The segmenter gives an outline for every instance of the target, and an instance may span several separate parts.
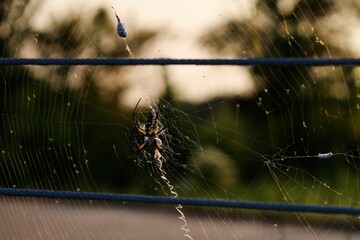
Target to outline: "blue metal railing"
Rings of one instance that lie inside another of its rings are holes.
[[[60,198],[67,199],[92,200],[104,200],[108,201],[140,203],[159,204],[177,204],[194,206],[209,207],[231,208],[242,209],[263,210],[310,213],[335,214],[360,215],[360,208],[358,207],[335,206],[325,205],[308,205],[300,204],[278,203],[250,201],[232,200],[214,199],[192,198],[177,198],[165,196],[138,195],[86,192],[61,191],[47,190],[24,189],[8,188],[0,188],[0,195],[24,197]]]
[[[248,58],[226,59],[173,59],[169,58],[151,59],[118,58],[0,58],[0,65],[217,65],[244,66],[265,65],[306,66],[360,66],[360,59],[356,58]]]

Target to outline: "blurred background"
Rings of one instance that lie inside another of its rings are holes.
[[[172,159],[166,169],[169,177],[181,196],[220,197],[252,200],[349,205],[359,205],[359,89],[360,67],[339,67],[251,66],[247,67],[217,66],[0,66],[0,166],[1,170],[0,183],[2,187],[131,193],[164,194],[164,184],[155,179],[154,171],[146,164],[139,166],[134,162],[135,146],[132,114],[137,102],[142,97],[137,115],[143,124],[151,108],[160,110],[160,122],[168,129],[160,136]],[[192,1],[142,1],[134,0],[112,1],[2,0],[0,4],[0,52],[2,58],[130,58],[124,40],[117,35],[114,8],[128,31],[126,40],[135,58],[214,58],[267,57],[360,57],[360,3],[351,0],[289,1],[275,0],[255,1],[230,0]],[[318,159],[318,153],[335,153],[330,159]],[[151,155],[142,155],[149,160]]]

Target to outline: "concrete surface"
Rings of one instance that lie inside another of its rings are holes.
[[[0,197],[0,239],[11,240],[22,239],[62,239],[71,240],[94,239],[108,240],[117,239],[188,239],[184,236],[185,232],[181,228],[184,224],[174,206],[149,205],[145,206],[138,204],[69,200],[11,197]],[[214,209],[195,209],[185,205],[183,209],[190,230],[189,235],[194,239],[307,239],[324,239],[329,240],[348,239],[360,239],[360,232],[350,229],[354,225],[349,222],[334,221],[326,217],[316,223],[307,223],[308,217],[304,218],[299,215],[291,214],[292,220],[282,217],[270,217],[256,211],[250,211]]]

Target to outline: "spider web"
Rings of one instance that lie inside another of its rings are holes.
[[[343,206],[359,206],[359,67],[342,67],[256,66],[244,67],[214,66],[95,66],[0,66],[0,181],[1,187],[124,193],[262,201]],[[190,58],[285,57],[359,57],[359,4],[353,1],[217,1],[179,2],[159,0],[151,3],[156,9],[138,1],[113,2],[104,6],[94,1],[70,3],[51,1],[3,1],[0,5],[0,57],[130,57],[129,46],[135,58],[180,57]],[[182,206],[169,207],[93,201],[2,197],[0,210],[5,219],[0,222],[2,236],[7,239],[119,239],[159,238],[228,239],[355,239],[359,237],[359,217],[353,216],[267,212],[263,211]],[[142,98],[135,115],[142,126],[149,115],[159,111],[159,129],[165,128],[158,137],[162,140],[163,157],[150,146],[136,156],[136,151],[143,140],[134,130],[132,115],[138,98]],[[117,36],[114,9],[129,32],[125,41]]]

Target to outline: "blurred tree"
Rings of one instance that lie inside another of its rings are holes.
[[[19,187],[76,190],[112,189],[117,188],[132,187],[130,174],[136,174],[136,167],[129,170],[127,166],[133,165],[132,159],[128,159],[128,142],[120,132],[131,132],[129,125],[129,111],[120,108],[117,97],[125,91],[120,85],[102,89],[102,82],[119,75],[119,82],[125,73],[122,67],[107,67],[103,69],[80,66],[54,66],[38,67],[22,66],[18,67],[8,66],[0,66],[0,95],[4,98],[0,106],[0,148],[3,152],[0,166],[5,174],[0,177],[1,186],[8,187],[15,185]],[[101,9],[92,17],[90,22],[85,22],[81,17],[76,16],[63,22],[53,22],[50,29],[35,34],[28,22],[29,16],[23,13],[30,1],[2,1],[0,5],[0,41],[1,57],[11,57],[28,56],[65,58],[72,57],[128,57],[124,42],[116,34],[116,21],[112,21],[105,10]],[[145,45],[156,36],[156,31],[137,31],[133,30],[127,39],[129,45],[136,47],[136,53],[140,53]],[[117,155],[120,159],[115,158],[113,146],[117,145]],[[19,173],[21,164],[24,168],[24,173]],[[14,158],[14,154],[19,156]]]
[[[223,130],[229,140],[234,138],[234,142],[248,147],[253,150],[239,148],[236,144],[229,146],[230,141],[220,142],[222,146],[230,156],[242,156],[237,166],[241,176],[248,177],[240,181],[249,183],[253,180],[253,176],[262,168],[262,159],[258,162],[244,160],[258,158],[252,151],[269,157],[274,156],[279,158],[296,155],[315,155],[320,152],[333,151],[341,152],[351,149],[357,149],[357,138],[353,131],[348,131],[348,119],[355,119],[356,115],[349,114],[349,109],[356,108],[358,91],[354,86],[355,80],[351,75],[352,69],[342,68],[344,76],[336,76],[334,68],[324,69],[331,72],[326,75],[327,79],[323,81],[310,68],[291,66],[251,66],[256,88],[252,98],[245,97],[229,102],[231,106],[238,105],[240,110],[239,119],[242,128],[238,130],[243,135],[235,137],[233,131]],[[252,17],[245,19],[231,19],[225,24],[209,30],[199,41],[214,53],[239,57],[330,57],[335,55],[348,56],[344,50],[323,40],[332,37],[322,28],[321,21],[336,11],[336,5],[334,1],[323,0],[319,1],[292,1],[292,6],[286,8],[280,4],[284,1],[259,1]],[[299,167],[319,177],[324,176],[328,177],[329,172],[344,171],[345,165],[339,166],[336,161],[329,161],[325,168],[322,163],[316,162],[309,163],[290,160],[285,165]],[[341,99],[333,95],[329,96],[329,87],[333,82],[344,86],[347,90],[347,97]],[[228,126],[234,120],[223,118],[223,122],[217,119],[218,126]],[[245,142],[244,136],[253,136],[257,137],[251,141],[251,145]],[[232,107],[227,116],[233,115],[235,107]],[[330,111],[336,119],[328,120]],[[331,177],[329,181],[335,184],[336,180]],[[350,1],[355,9],[358,5]]]

